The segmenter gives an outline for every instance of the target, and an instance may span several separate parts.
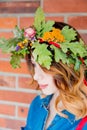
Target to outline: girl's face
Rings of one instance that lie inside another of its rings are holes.
[[[54,82],[53,77],[52,75],[48,74],[42,70],[40,66],[39,67],[39,63],[38,65],[35,61],[32,60],[32,62],[34,66],[34,73],[35,71],[34,76],[34,80],[36,80],[38,82],[40,90],[41,89],[43,93],[43,94],[47,95],[54,94],[57,92],[58,94],[58,90]]]

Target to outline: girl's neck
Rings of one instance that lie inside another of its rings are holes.
[[[54,110],[55,110],[56,114],[57,113],[57,109],[60,111],[64,110],[64,106],[61,100],[59,101],[56,109],[56,104],[55,106],[56,102],[57,98],[58,98],[59,94],[57,91],[53,96],[50,102],[49,107],[50,112]]]

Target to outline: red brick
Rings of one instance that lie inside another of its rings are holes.
[[[8,115],[13,116],[15,115],[15,106],[3,104],[0,104],[0,114]]]
[[[20,20],[20,28],[27,28],[33,24],[34,20],[34,18],[30,17],[31,18],[27,17],[21,17]]]
[[[82,37],[85,43],[87,44],[87,33],[80,34]]]
[[[34,13],[38,6],[39,8],[40,4],[40,0],[36,1],[31,1],[33,0],[29,1],[17,1],[13,2],[15,1],[10,2],[12,1],[6,2],[0,2],[0,13]]]
[[[15,25],[19,24],[17,22],[17,18],[13,17],[0,17],[0,28],[3,29],[12,29],[16,26]]]
[[[5,37],[7,39],[13,37],[13,33],[11,32],[0,32],[0,38]]]
[[[64,17],[60,16],[56,17],[46,17],[46,20],[52,20],[62,22],[64,22]]]
[[[0,76],[0,86],[1,86],[5,87],[3,86],[8,87],[14,88],[15,87],[15,83],[16,81],[15,77],[11,76]]]
[[[5,119],[1,118],[0,119],[0,127],[2,127],[6,128],[6,126]]]
[[[19,129],[23,126],[25,126],[25,122],[23,121],[10,119],[0,118],[0,127],[7,128],[9,128],[11,130],[21,130]]]
[[[36,89],[38,86],[37,82],[35,81],[31,78],[19,77],[18,82],[18,86],[21,88],[32,89]]]
[[[0,90],[0,100],[8,101],[17,102],[21,103],[19,102],[24,103],[29,103],[27,104],[31,103],[31,102],[36,95],[37,94],[29,93],[22,92],[10,91]]]
[[[34,21],[34,17],[29,17],[31,18],[27,17],[21,17],[20,20],[20,28],[27,28],[32,25],[33,25]],[[51,20],[60,21],[64,21],[64,17],[46,17],[46,20]]]
[[[17,69],[12,68],[12,67],[8,61],[2,61],[1,59],[0,64],[0,71],[3,72],[16,73],[29,74],[29,71],[26,63],[24,62],[21,63],[21,68],[15,68]]]
[[[18,107],[18,117],[26,118],[28,113],[28,108],[24,107]]]
[[[46,13],[63,13],[70,12],[68,13],[72,12],[76,12],[74,13],[79,12],[87,12],[87,0],[50,0],[52,1],[48,0],[44,0],[43,3],[44,1],[43,6],[43,8]]]
[[[77,29],[85,29],[83,30],[87,29],[87,16],[73,16],[68,18],[68,23],[75,27]]]

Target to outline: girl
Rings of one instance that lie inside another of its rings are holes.
[[[50,48],[50,44],[46,42],[46,43],[43,42],[45,41],[41,41],[40,45],[41,44],[48,44],[48,49],[52,52],[53,56],[53,61],[51,62],[50,69],[48,69],[39,63],[38,64],[39,54],[37,60],[34,59],[36,58],[34,53],[29,55],[27,55],[27,61],[29,69],[33,78],[33,79],[37,81],[40,89],[42,92],[42,94],[36,97],[32,102],[29,110],[26,127],[21,129],[28,130],[37,130],[35,129],[42,130],[59,130],[57,129],[64,130],[86,130],[87,128],[87,121],[86,117],[87,111],[87,81],[84,79],[86,79],[87,67],[85,67],[83,59],[79,58],[81,64],[80,65],[78,70],[75,70],[75,67],[73,63],[69,65],[63,63],[63,59],[58,62],[56,62],[54,56],[55,58],[54,51]],[[53,26],[57,29],[61,29],[65,27],[67,25],[64,23],[56,22]],[[78,41],[79,43],[80,38],[81,38],[77,31],[76,32],[77,35],[76,38],[73,42],[73,44]],[[71,53],[69,49],[67,53],[67,55],[70,56],[72,52]],[[71,30],[73,28],[69,25],[68,25]],[[61,49],[59,48],[58,48],[54,45],[57,49]],[[60,57],[61,54],[57,56]],[[44,56],[45,58],[45,53]],[[68,61],[68,56],[67,59]]]
[[[44,14],[41,8],[39,8],[36,12],[34,24],[30,28],[23,30],[25,31],[21,30],[20,31],[18,27],[16,27],[16,31],[18,35],[14,38],[7,41],[2,40],[6,43],[1,45],[0,47],[4,50],[9,50],[12,54],[10,63],[11,63],[14,68],[19,67],[20,65],[20,59],[26,56],[26,60],[28,64],[29,70],[31,73],[33,80],[37,80],[38,86],[42,93],[33,100],[30,106],[28,115],[27,120],[26,126],[21,128],[23,130],[78,130],[87,130],[87,116],[86,118],[87,112],[87,46],[83,41],[81,37],[77,31],[74,28],[67,24],[61,22],[47,21],[46,23],[45,19]],[[11,41],[12,39],[12,43],[11,45]]]

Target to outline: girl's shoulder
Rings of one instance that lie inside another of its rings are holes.
[[[85,116],[80,122],[77,127],[76,130],[87,130],[87,116]]]
[[[40,96],[38,95],[32,100],[31,105],[33,105],[38,104],[40,101]]]

